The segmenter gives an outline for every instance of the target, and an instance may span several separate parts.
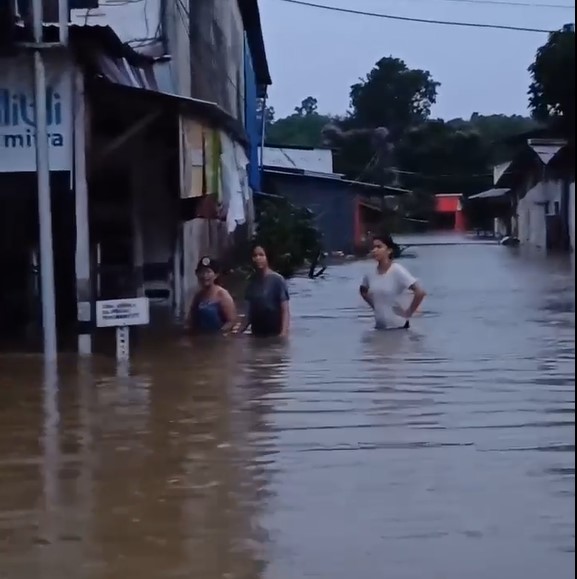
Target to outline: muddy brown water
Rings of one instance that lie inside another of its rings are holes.
[[[574,400],[575,325],[573,266],[568,260],[520,254],[494,245],[416,247],[416,257],[405,262],[424,283],[430,296],[410,333],[377,334],[356,293],[359,280],[369,264],[357,262],[331,268],[325,279],[292,281],[294,328],[289,344],[257,343],[248,338],[201,343],[164,340],[139,349],[128,377],[110,359],[95,357],[90,363],[63,357],[56,377],[35,357],[0,355],[0,575],[1,579],[430,579],[562,579],[574,576],[575,428]]]

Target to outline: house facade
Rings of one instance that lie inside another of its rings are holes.
[[[495,168],[495,195],[506,198],[510,207],[510,222],[506,224],[499,222],[499,229],[518,239],[521,244],[542,250],[575,251],[575,192],[574,147],[566,141],[548,138],[528,138],[517,149],[517,153],[510,161]],[[489,198],[491,192],[487,192]]]
[[[309,210],[314,214],[317,227],[322,236],[324,248],[329,252],[336,253],[353,254],[365,251],[371,234],[379,230],[385,214],[389,209],[391,199],[409,192],[402,189],[374,184],[348,180],[342,175],[333,172],[333,154],[331,150],[314,148],[282,146],[265,146],[262,152],[263,162],[263,188],[267,193],[285,198],[295,205]]]
[[[44,53],[47,75],[48,132],[52,202],[55,267],[58,325],[62,335],[79,333],[80,349],[88,352],[94,327],[95,300],[149,296],[153,323],[182,317],[194,288],[196,262],[202,254],[225,258],[237,235],[251,234],[253,215],[253,191],[260,189],[259,145],[263,139],[256,105],[270,83],[257,0],[149,0],[145,2],[87,1],[70,5],[65,42],[58,23],[45,19],[54,0],[46,0],[43,45],[52,47]],[[13,41],[0,55],[0,206],[7,224],[23,213],[26,224],[19,229],[21,254],[15,266],[9,240],[0,241],[0,267],[21,270],[27,302],[11,324],[20,328],[38,321],[38,254],[35,131],[33,118],[34,84],[31,72],[30,31],[20,2],[15,2],[9,23]],[[0,312],[15,311],[5,296],[0,295]]]

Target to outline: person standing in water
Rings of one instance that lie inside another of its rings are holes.
[[[375,317],[377,329],[409,329],[411,318],[416,312],[426,296],[426,294],[417,281],[406,268],[394,261],[400,254],[400,248],[388,233],[373,236],[373,248],[371,253],[377,264],[376,270],[369,274],[364,276],[360,288],[361,297],[373,310]],[[403,308],[399,299],[408,291],[412,292],[413,298],[408,308]]]
[[[204,257],[199,261],[196,271],[199,287],[193,299],[188,318],[188,327],[193,334],[216,334],[221,333],[226,334],[232,330],[237,320],[237,313],[233,298],[228,291],[218,284],[219,267],[216,261],[208,257]]]
[[[250,281],[246,291],[247,313],[246,318],[238,333],[243,333],[250,327],[255,337],[284,337],[288,336],[290,325],[289,292],[284,278],[270,268],[266,251],[262,246],[258,245],[253,248],[252,261],[255,272]]]

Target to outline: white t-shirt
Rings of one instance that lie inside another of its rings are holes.
[[[368,289],[368,294],[373,303],[377,329],[399,329],[404,327],[407,320],[394,312],[395,307],[406,308],[402,301],[402,296],[418,281],[401,265],[394,262],[386,272],[382,274],[375,269],[372,273],[364,275],[361,286]]]

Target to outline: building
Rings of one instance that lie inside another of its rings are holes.
[[[322,235],[325,249],[330,252],[340,252],[351,254],[364,250],[371,233],[377,231],[381,225],[385,213],[392,208],[392,202],[397,196],[408,192],[403,189],[344,179],[344,175],[333,173],[333,151],[325,149],[281,146],[272,146],[263,148],[263,189],[268,193],[284,197],[297,206],[309,209],[315,216],[317,226]]]
[[[48,82],[49,161],[51,182],[58,327],[62,336],[78,330],[87,351],[94,326],[95,300],[141,296],[150,297],[153,321],[170,320],[183,314],[195,283],[194,269],[199,256],[205,253],[224,258],[237,236],[251,235],[253,219],[253,191],[260,189],[259,144],[263,141],[256,105],[270,83],[257,0],[148,0],[144,2],[77,1],[68,15],[67,40],[63,42],[57,22],[44,19],[43,41]],[[10,319],[10,329],[38,323],[38,238],[35,143],[35,125],[30,115],[34,102],[29,30],[20,12],[26,0],[17,1],[10,19],[13,40],[0,58],[0,219],[5,220],[0,242],[0,268],[16,287],[0,292],[0,319]],[[44,0],[46,8],[59,3],[55,0]]]
[[[434,229],[452,231],[463,233],[467,229],[465,217],[463,211],[462,194],[444,194],[440,193],[435,195],[435,209],[431,225]]]
[[[474,216],[474,220],[475,230],[481,233],[495,236],[496,238],[501,239],[511,235],[511,225],[513,213],[512,199],[508,194],[510,190],[506,188],[493,188],[471,196],[467,200],[470,213]]]
[[[575,251],[575,191],[574,146],[564,140],[540,136],[535,137],[529,136],[523,138],[516,144],[514,157],[506,162],[495,167],[494,174],[495,188],[472,197],[471,200],[484,201],[502,209],[495,222],[496,232],[500,235],[510,235],[518,239],[521,244],[542,250]]]

